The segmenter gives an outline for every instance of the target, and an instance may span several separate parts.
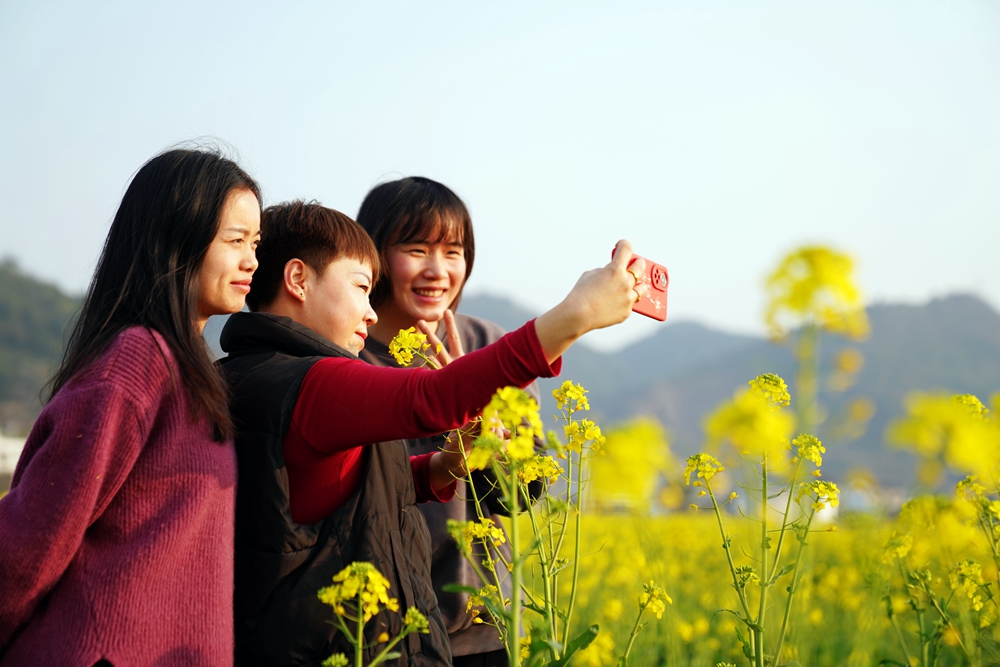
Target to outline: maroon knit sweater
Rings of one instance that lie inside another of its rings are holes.
[[[233,665],[232,599],[236,462],[233,444],[212,442],[208,420],[193,421],[176,363],[162,337],[141,327],[124,331],[95,363],[68,382],[45,408],[32,429],[14,476],[10,493],[0,501],[0,665],[50,665],[90,667],[102,657],[118,667]]]

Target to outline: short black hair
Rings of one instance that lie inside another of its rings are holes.
[[[268,207],[263,212],[261,224],[261,239],[257,249],[258,267],[253,277],[251,290],[247,297],[247,306],[255,312],[274,302],[284,281],[285,266],[291,259],[299,259],[321,275],[332,261],[341,257],[349,257],[368,264],[373,271],[372,280],[377,282],[380,271],[379,255],[370,237],[356,222],[341,212],[323,206],[316,202],[296,200]]]

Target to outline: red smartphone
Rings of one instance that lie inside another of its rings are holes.
[[[638,282],[648,284],[650,289],[640,300],[633,305],[632,311],[659,321],[665,321],[667,314],[667,289],[669,285],[669,275],[666,267],[644,258],[645,262],[645,272],[640,278]],[[634,255],[631,263],[641,256]],[[612,250],[612,259],[616,251]]]

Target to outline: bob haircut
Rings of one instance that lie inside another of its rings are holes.
[[[137,325],[156,331],[166,340],[179,366],[180,380],[190,399],[193,420],[203,413],[212,424],[214,438],[221,441],[233,437],[226,387],[196,326],[199,276],[203,260],[218,231],[219,221],[231,192],[242,189],[251,191],[260,203],[260,187],[243,169],[216,150],[171,149],[151,159],[135,173],[116,212],[93,278],[70,336],[63,362],[50,384],[49,399],[74,376],[95,360],[123,330]]]
[[[471,217],[465,204],[451,189],[440,183],[424,177],[408,177],[378,185],[369,192],[362,203],[358,215],[358,222],[372,238],[384,263],[387,250],[396,245],[418,242],[434,243],[456,241],[463,246],[466,264],[465,283],[471,274],[475,256],[475,244]],[[390,300],[392,295],[392,279],[387,270],[384,279],[375,284],[370,301],[376,310]],[[458,306],[462,294],[461,289],[449,307],[453,309]]]
[[[264,309],[275,301],[284,282],[284,268],[291,259],[299,259],[322,276],[331,262],[342,257],[348,257],[367,264],[371,267],[373,284],[378,281],[380,270],[379,255],[371,239],[356,222],[341,212],[325,207],[315,202],[304,202],[300,200],[277,204],[264,210],[261,223],[261,240],[257,250],[258,267],[253,277],[252,288],[247,297],[248,307],[254,311]]]

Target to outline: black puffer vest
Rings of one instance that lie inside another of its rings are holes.
[[[381,632],[396,636],[407,608],[416,607],[429,618],[430,634],[413,634],[395,647],[404,655],[394,664],[416,667],[447,666],[452,663],[446,630],[431,586],[429,533],[422,515],[417,509],[408,452],[401,440],[366,446],[368,469],[360,489],[330,516],[316,524],[302,525],[292,522],[282,442],[290,423],[302,380],[314,363],[331,356],[355,357],[309,329],[283,317],[259,313],[233,314],[222,332],[221,345],[230,355],[221,362],[232,393],[231,408],[237,431],[238,480],[236,522],[235,597],[236,666],[317,665],[335,652],[345,652],[353,664],[353,648],[330,623],[334,610],[317,599],[317,590],[332,583],[332,576],[354,561],[370,561],[391,582],[390,595],[399,599],[400,613],[383,611],[366,624],[366,642],[372,644]],[[330,406],[330,428],[351,417]],[[375,644],[366,662],[381,650]]]

